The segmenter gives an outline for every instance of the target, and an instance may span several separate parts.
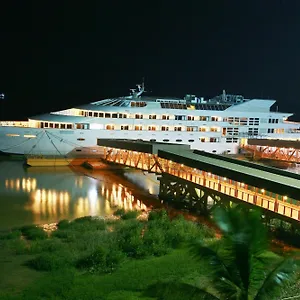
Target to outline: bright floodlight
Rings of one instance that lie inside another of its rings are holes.
[[[1,93],[0,95],[0,99],[4,99],[5,96],[4,93]]]

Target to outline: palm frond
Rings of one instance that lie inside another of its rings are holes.
[[[284,258],[280,260],[277,264],[273,266],[272,270],[271,270],[260,288],[257,293],[254,299],[259,300],[264,299],[275,299],[279,295],[280,295],[286,285],[294,283],[299,279],[299,263],[292,258],[288,257],[289,258]]]
[[[248,295],[254,298],[260,288],[273,267],[277,263],[282,260],[282,258],[276,254],[270,251],[264,251],[260,253],[255,255],[253,255],[250,259],[250,263],[251,269],[250,267],[249,283],[247,291]]]
[[[158,282],[148,287],[145,293],[148,296],[153,297],[157,297],[158,299],[171,300],[179,300],[183,299],[198,300],[213,300],[222,299],[212,294],[206,290],[189,284],[178,281],[171,281],[169,282]]]
[[[192,244],[191,247],[191,252],[197,260],[201,262],[202,270],[202,274],[204,273],[212,279],[214,283],[216,290],[220,291],[229,298],[233,295],[240,293],[240,279],[236,271],[231,267],[233,258],[231,249],[225,247],[218,242],[210,245],[205,245],[200,241]]]

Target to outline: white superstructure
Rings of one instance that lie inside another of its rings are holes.
[[[238,95],[228,95],[224,94],[208,100],[191,95],[186,95],[185,99],[151,97],[143,96],[144,84],[137,86],[137,90],[133,89],[130,96],[107,99],[68,109],[32,117],[26,122],[0,122],[0,151],[15,154],[62,155],[74,156],[79,155],[94,155],[98,153],[97,138],[130,139],[171,143],[189,144],[192,149],[197,149],[215,153],[236,153],[240,145],[246,142],[248,138],[262,138],[296,140],[300,138],[300,123],[286,121],[293,114],[287,113],[274,112],[269,109],[277,101],[262,99],[246,99]]]

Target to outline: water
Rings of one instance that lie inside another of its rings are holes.
[[[101,171],[89,171],[80,167],[76,168],[62,167],[57,168],[49,167],[35,167],[25,168],[21,161],[0,161],[0,230],[27,224],[40,224],[56,222],[62,219],[72,219],[88,215],[99,216],[104,216],[112,214],[119,207],[130,209],[147,210],[150,206],[160,205],[156,197],[159,185],[155,177],[144,173],[140,171],[129,170],[118,174],[116,172],[100,170]]]

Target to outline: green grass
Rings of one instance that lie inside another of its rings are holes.
[[[160,282],[194,282],[198,279],[206,281],[205,271],[199,262],[195,261],[186,246],[190,242],[196,239],[213,238],[214,232],[206,226],[186,221],[181,217],[170,220],[165,211],[151,213],[149,221],[139,221],[134,218],[139,214],[133,213],[123,219],[116,221],[109,221],[99,220],[89,217],[80,218],[71,222],[64,220],[59,223],[58,229],[50,237],[46,237],[37,229],[31,226],[0,235],[0,300],[63,299],[83,299],[131,300],[142,299],[146,300],[161,299],[169,300],[192,299],[205,299],[197,295],[191,295],[182,290],[176,292],[176,299],[171,289],[165,292],[163,298],[156,298],[155,293],[151,293],[151,285]],[[123,210],[119,213],[124,215]]]

